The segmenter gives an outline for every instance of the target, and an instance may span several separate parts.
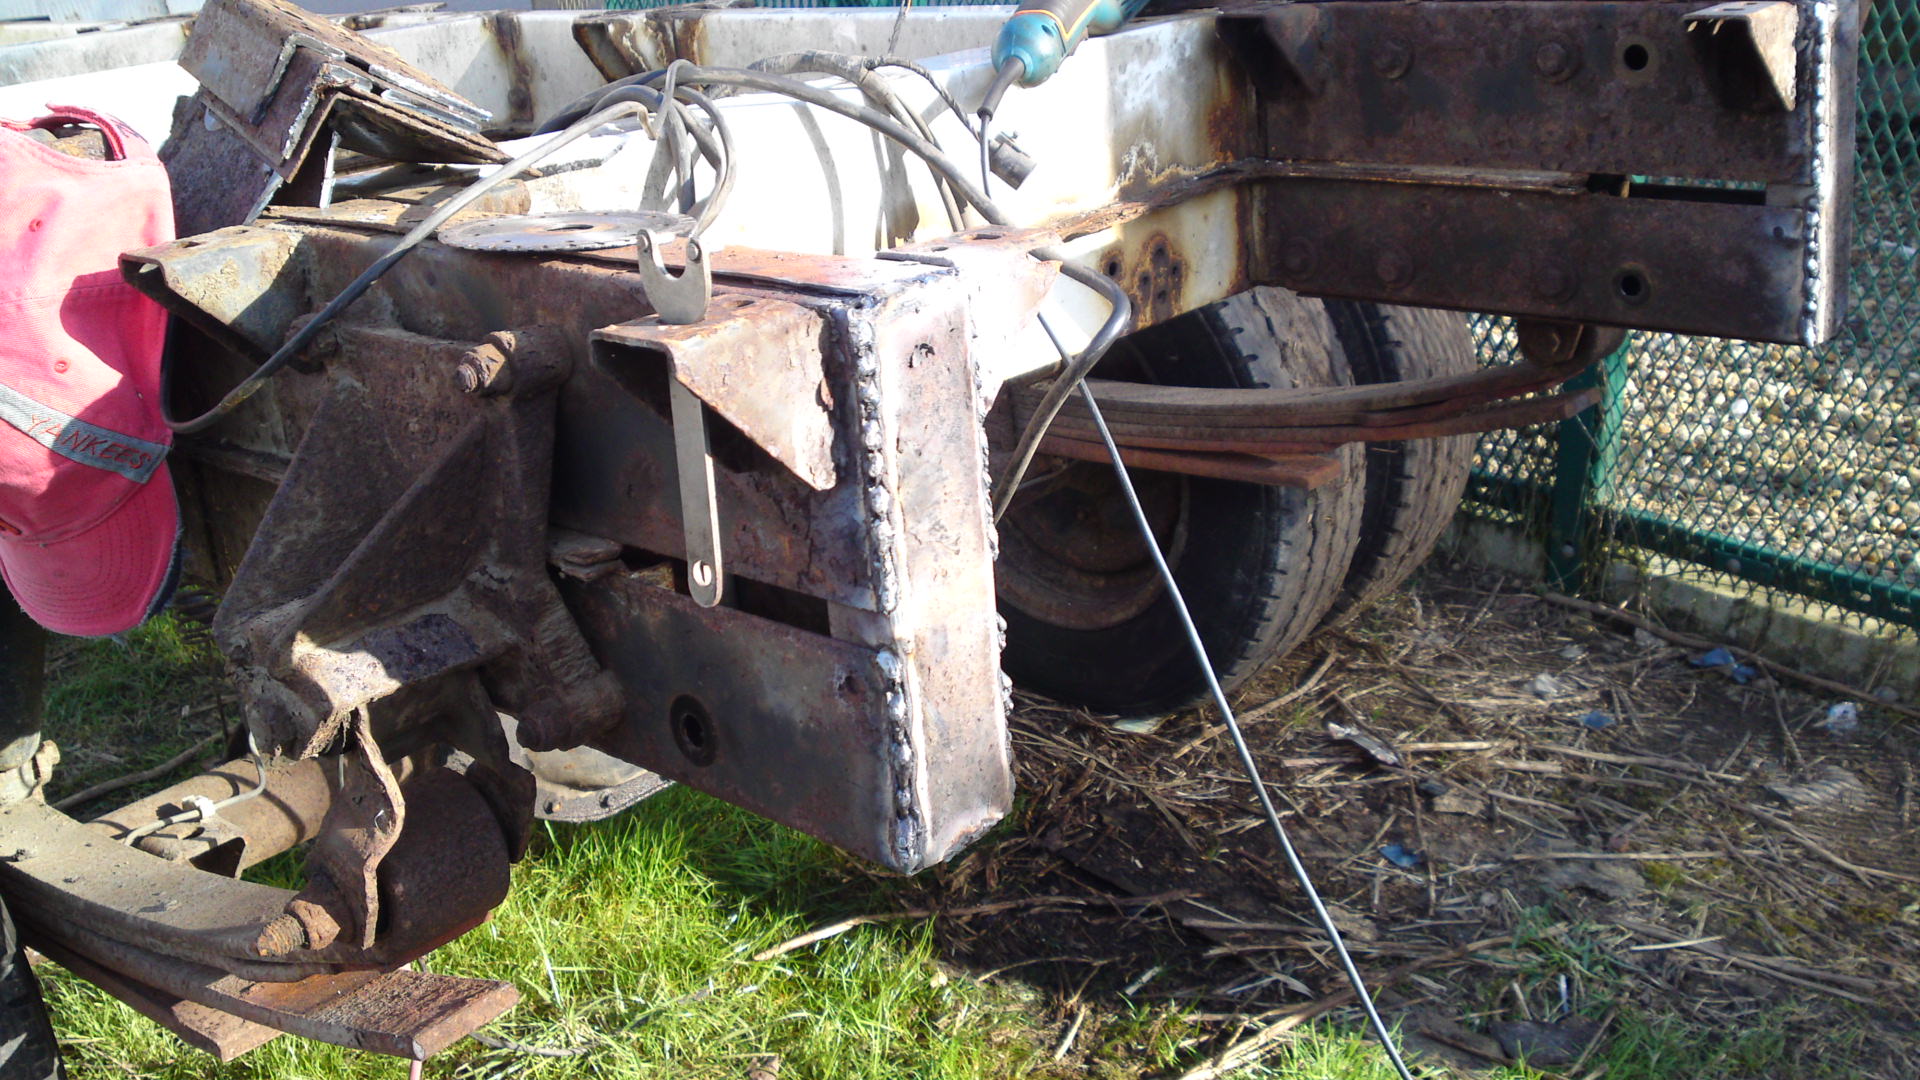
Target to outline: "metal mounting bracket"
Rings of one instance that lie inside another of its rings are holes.
[[[1769,109],[1792,111],[1796,103],[1797,60],[1796,43],[1800,22],[1798,6],[1786,0],[1734,0],[1687,13],[1682,20],[1699,47],[1719,60],[1716,71],[1721,95],[1734,105],[1750,101]]]
[[[666,234],[656,234],[653,230],[643,229],[636,234],[637,267],[645,296],[662,322],[673,324],[690,324],[704,320],[712,295],[711,268],[703,248],[697,239],[690,237],[685,242],[685,266],[679,278],[669,274],[661,261],[659,250]]]
[[[682,515],[684,525],[689,593],[701,607],[717,607],[723,594],[723,560],[717,514],[714,465],[707,425],[707,406],[677,378],[669,381],[672,421]]]

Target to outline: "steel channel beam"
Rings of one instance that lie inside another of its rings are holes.
[[[1500,310],[1520,315],[1791,343],[1802,339],[1810,298],[1805,270],[1811,217],[1803,208],[1401,184],[1388,185],[1333,181],[1277,181],[1263,186],[1264,221],[1273,240],[1271,278],[1299,292],[1473,310],[1498,297]]]
[[[1589,174],[1670,176],[1773,185],[1772,206],[1746,207],[1683,275],[1737,293],[1754,258],[1791,262],[1772,230],[1781,209],[1805,215],[1781,233],[1803,270],[1800,340],[1824,336],[1836,324],[1846,245],[1844,203],[1852,114],[1853,0],[1800,0],[1799,95],[1789,113],[1725,105],[1715,56],[1683,22],[1697,4],[1453,0],[1382,7],[1347,3],[1276,5],[1221,22],[1227,42],[1269,41],[1275,21],[1312,19],[1313,59],[1290,61],[1318,72],[1312,91],[1269,77],[1281,63],[1237,63],[1209,14],[1148,20],[1120,34],[1089,41],[1046,87],[1010,94],[997,121],[1042,163],[1018,192],[997,184],[995,195],[1018,222],[1060,223],[1239,159],[1474,171],[1477,185],[1519,190],[1523,171],[1554,169],[1581,183]],[[681,59],[734,66],[793,49],[884,48],[894,13],[784,10],[565,16],[557,12],[439,20],[376,32],[376,37],[480,104],[504,115],[542,115],[611,74]],[[725,100],[740,142],[739,186],[708,239],[785,251],[856,254],[951,231],[926,169],[851,121],[765,95],[743,94]],[[1151,321],[1210,302],[1258,280],[1275,281],[1274,212],[1228,189],[1101,230],[1070,245],[1083,264],[1113,270]],[[1579,292],[1552,302],[1494,280],[1430,295],[1418,287],[1306,282],[1291,274],[1285,283],[1316,291],[1416,303],[1642,326],[1647,313]],[[976,100],[988,76],[980,48],[992,40],[994,12],[915,12],[902,23],[899,51],[919,57],[962,102]],[[573,171],[532,184],[533,209],[572,208],[630,196],[644,173],[644,144],[611,169]],[[1778,300],[1777,292],[1729,309],[1705,303],[1660,326],[1700,333],[1780,339],[1779,328],[1740,316]],[[917,76],[881,74],[949,147],[965,147],[969,137]],[[1092,297],[1061,289],[1054,321],[1090,334],[1102,311]],[[1594,225],[1584,194],[1528,221],[1556,234]],[[1460,186],[1430,186],[1425,200],[1439,218],[1474,214],[1482,201]],[[1038,334],[1007,354],[1006,375],[1045,369],[1053,360]],[[1384,182],[1349,185],[1348,213],[1365,217]],[[1630,256],[1660,240],[1653,220],[1620,236]],[[1434,271],[1471,284],[1477,266],[1450,272],[1442,252]],[[1648,50],[1642,69],[1628,68],[1628,49]],[[823,207],[819,214],[792,214],[793,205]],[[1682,191],[1688,211],[1705,195]]]

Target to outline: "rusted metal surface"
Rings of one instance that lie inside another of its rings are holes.
[[[1497,297],[1497,309],[1518,315],[1783,342],[1804,340],[1810,288],[1832,289],[1805,276],[1811,215],[1800,207],[1554,194],[1401,184],[1365,184],[1340,181],[1286,181],[1264,185],[1269,266],[1262,275],[1299,292],[1472,310]]]
[[[35,800],[0,807],[0,834],[5,836],[6,858],[0,860],[0,878],[9,896],[22,899],[24,908],[55,914],[121,940],[143,942],[148,948],[187,958],[246,960],[259,957],[253,946],[263,930],[283,912],[291,892],[206,873],[129,848]],[[287,978],[298,978],[307,971],[289,962]]]
[[[639,558],[684,558],[670,425],[659,406],[673,351],[704,337],[735,310],[744,326],[766,311],[810,341],[820,360],[792,385],[820,410],[810,435],[814,480],[832,463],[831,485],[819,490],[771,454],[782,438],[746,412],[715,445],[715,503],[729,567],[752,593],[772,586],[814,598],[801,638],[864,657],[873,691],[832,704],[768,689],[763,701],[703,703],[716,723],[755,733],[753,742],[800,739],[826,707],[874,734],[853,742],[874,758],[870,783],[822,787],[808,805],[765,798],[782,758],[690,768],[678,742],[636,737],[683,695],[699,700],[741,679],[715,664],[662,663],[660,656],[698,648],[751,654],[754,636],[651,626],[643,637],[574,594],[611,591],[617,573],[567,590],[597,654],[619,671],[626,692],[659,696],[635,664],[677,681],[665,700],[631,701],[603,734],[582,724],[564,736],[748,805],[904,870],[942,859],[1003,812],[1009,789],[994,627],[979,390],[969,358],[972,342],[1007,335],[1021,318],[999,314],[976,334],[966,314],[973,295],[1036,301],[1053,271],[1023,254],[1033,237],[1011,234],[965,240],[1004,280],[968,283],[974,251],[924,252],[893,260],[806,257],[727,249],[713,318],[694,331],[639,323],[633,273],[604,266],[622,253],[592,252],[563,258],[478,256],[428,244],[395,269],[376,292],[399,328],[340,327],[338,353],[322,363],[354,373],[352,410],[299,385],[275,388],[283,423],[308,431],[222,611],[223,637],[262,657],[261,642],[288,641],[306,703],[301,724],[261,717],[309,747],[343,707],[454,665],[490,664],[500,632],[438,599],[473,560],[438,533],[374,550],[382,507],[402,495],[346,476],[430,474],[449,405],[410,384],[454,365],[452,341],[469,341],[486,326],[547,323],[581,355],[595,326],[628,325],[596,336],[594,365],[575,364],[559,390],[552,521],[586,537],[603,537]],[[149,281],[176,308],[197,292],[199,272],[235,273],[223,250],[260,268],[239,275],[263,293],[304,290],[322,298],[390,241],[358,220],[319,226],[312,215],[264,230],[298,236],[296,256],[241,229],[195,247],[143,253]],[[474,628],[419,641],[450,652],[414,648],[366,668],[308,663],[314,646],[338,656],[378,599],[379,627],[408,628],[404,613],[429,603],[442,625]],[[772,396],[749,356],[686,371],[721,414],[755,405],[743,392]],[[311,300],[264,306],[287,316],[285,324],[229,294],[215,301],[237,324],[226,336],[255,351],[271,346]],[[411,464],[369,465],[366,445],[388,437],[375,419],[398,402],[409,402]],[[524,700],[503,701],[497,679],[485,684],[531,750],[568,745]],[[460,473],[461,508],[422,516],[437,523],[485,520],[472,507],[487,478]],[[352,584],[355,566],[415,567],[429,551],[434,572]],[[272,270],[298,264],[304,281]]]
[[[1151,429],[1199,440],[1210,434],[1226,439],[1235,435],[1282,434],[1291,429],[1345,425],[1361,428],[1394,426],[1412,420],[1434,420],[1500,400],[1548,389],[1570,378],[1598,358],[1589,350],[1568,352],[1551,363],[1524,362],[1450,376],[1332,388],[1279,387],[1240,389],[1169,386],[1098,379],[1089,380],[1116,432],[1139,433]],[[1093,433],[1091,417],[1083,403],[1063,408],[1057,431]],[[1019,387],[1013,391],[1013,407],[1016,418],[1032,407],[1040,392],[1033,387]]]
[[[1119,423],[1112,423],[1116,443],[1124,446],[1202,454],[1206,453],[1268,455],[1316,454],[1349,443],[1441,437],[1566,420],[1601,400],[1598,389],[1586,389],[1495,404],[1463,407],[1451,404],[1439,409],[1418,408],[1395,414],[1368,418],[1374,423],[1309,425],[1263,429],[1237,428],[1212,431],[1130,424],[1123,432]],[[1074,420],[1059,423],[1053,437],[1099,447],[1096,434],[1081,430]]]
[[[398,780],[380,752],[366,708],[358,708],[350,733],[354,748],[342,758],[341,796],[332,802],[305,861],[307,884],[288,906],[288,917],[301,924],[296,935],[285,917],[263,931],[255,946],[260,953],[274,957],[299,949],[323,949],[342,939],[357,949],[371,950],[380,936],[383,893],[379,870],[401,835],[409,811]],[[394,869],[404,873],[409,868],[397,863]]]
[[[1120,447],[1122,460],[1129,468],[1312,490],[1337,480],[1343,471],[1339,459],[1322,454],[1259,455],[1224,452],[1199,452],[1155,449],[1126,445]],[[1051,434],[1041,442],[1041,454],[1104,464],[1111,460],[1104,444],[1096,440],[1078,439],[1066,434]]]
[[[432,1056],[510,1009],[518,1001],[518,991],[508,983],[410,971],[348,971],[313,975],[295,982],[259,983],[214,967],[155,953],[36,911],[21,913],[22,932],[30,943],[78,953],[90,962],[150,988],[264,1026],[337,1045],[416,1060]]]
[[[432,769],[415,776],[403,786],[407,827],[401,830],[374,880],[379,893],[379,952],[396,960],[424,955],[483,923],[509,889],[509,855],[506,838],[488,801],[468,778],[445,769]]]
[[[1733,108],[1794,110],[1798,96],[1798,48],[1800,12],[1791,0],[1733,0],[1688,12],[1684,21],[1704,64],[1714,77],[1715,89],[1722,103]]]
[[[537,782],[535,812],[540,819],[577,823],[601,820],[621,812],[671,786],[671,782],[658,774],[591,747],[581,746],[569,750],[540,752],[517,749],[514,758],[532,772]],[[616,559],[594,578],[577,580],[596,580],[623,569]],[[502,717],[510,733],[515,725],[511,717]]]
[[[278,1029],[250,1021],[150,986],[97,963],[65,945],[61,940],[42,934],[33,936],[34,947],[76,975],[98,986],[170,1032],[191,1047],[209,1054],[222,1062],[230,1062],[282,1034]]]
[[[340,764],[332,757],[277,761],[269,768],[267,794],[226,807],[213,821],[177,826],[138,841],[143,851],[232,875],[313,838],[335,797]],[[114,840],[184,805],[191,796],[219,802],[251,790],[257,782],[253,763],[241,758],[98,817],[91,824]]]
[[[753,656],[755,636],[651,627],[646,637],[605,617],[575,593],[599,596],[615,579],[580,566],[591,585],[567,588],[597,654],[608,658],[631,694],[654,691],[629,668],[641,662],[681,680],[663,701],[630,701],[614,729],[579,734],[619,757],[742,802],[905,870],[939,860],[995,819],[1008,797],[977,386],[969,356],[973,343],[1010,333],[1021,319],[999,314],[975,333],[966,312],[973,295],[1036,302],[1053,270],[1022,254],[1034,236],[1001,234],[962,241],[969,248],[893,259],[773,258],[731,249],[714,307],[747,325],[766,310],[798,328],[820,358],[793,386],[819,408],[812,460],[834,465],[828,489],[815,488],[769,453],[781,444],[749,414],[714,446],[721,543],[742,583],[806,593],[819,612],[802,636],[865,657],[875,692],[835,703],[797,699],[705,704],[715,724],[748,724],[760,741],[797,737],[823,708],[869,728],[876,772],[864,791],[823,789],[810,807],[753,795],[790,785],[791,758],[738,755],[699,774],[671,738],[631,743],[681,696],[702,700],[710,682],[740,682],[717,665],[659,663],[664,651],[721,648]],[[659,406],[673,351],[712,332],[720,316],[689,332],[638,323],[632,273],[603,269],[604,251],[558,259],[474,257],[429,244],[381,283],[392,312],[410,329],[341,328],[338,358],[382,403],[420,400],[395,374],[445,369],[453,347],[416,341],[428,332],[466,337],[486,326],[564,316],[577,349],[596,325],[629,324],[595,337],[596,363],[575,366],[560,390],[554,523],[657,558],[685,555],[669,426]],[[289,538],[277,521],[325,522],[345,539],[374,534],[377,503],[397,496],[364,490],[330,513],[271,511],[222,615],[231,641],[250,610],[284,617],[284,595],[306,605],[337,556]],[[276,405],[309,432],[282,483],[282,502],[307,483],[373,470],[345,465],[380,426],[313,400],[312,386],[281,386]],[[301,237],[300,264],[316,296],[381,249],[385,234],[302,223],[272,227]],[[748,361],[729,355],[722,363],[684,370],[724,416],[750,387],[776,401]],[[232,264],[201,248],[142,255],[175,307],[196,288],[190,266],[232,274]],[[347,612],[380,598],[387,626],[443,586],[410,578],[363,587]],[[285,330],[224,295],[239,331],[227,335],[267,347]],[[274,266],[281,250],[242,231],[208,244]],[[415,458],[430,453],[437,407],[412,406]],[[447,639],[469,663],[485,663],[491,640],[482,632]],[[396,663],[381,663],[379,692],[415,676]],[[338,637],[332,622],[306,619],[311,643]],[[323,668],[298,666],[309,689],[329,686]],[[316,454],[321,429],[339,442],[341,458]],[[449,581],[468,561],[444,556],[435,567]],[[1001,281],[973,282],[972,265],[993,266]],[[523,714],[519,736],[533,749],[558,745],[535,739]],[[277,581],[279,593],[254,596],[251,582]],[[397,551],[365,564],[404,565]],[[331,696],[325,715],[337,715],[347,696]],[[268,291],[275,275],[244,276]],[[382,371],[354,356],[386,356]],[[467,502],[483,480],[466,477]],[[757,292],[779,277],[781,292]]]
[[[620,760],[644,763],[661,775],[716,795],[816,835],[831,834],[838,845],[878,862],[895,864],[889,825],[895,816],[892,762],[872,749],[886,745],[885,703],[892,684],[878,651],[724,607],[706,608],[639,575],[624,571],[590,585],[568,582],[562,587],[594,639],[605,647],[628,692],[627,720],[598,744]]]
[[[209,0],[198,13],[181,64],[238,115],[255,124],[268,112],[296,54],[304,50],[342,61],[378,81],[381,90],[414,107],[430,109],[448,120],[475,129],[488,117],[444,85],[364,36],[311,14],[284,0]]]
[[[614,713],[617,695],[560,609],[544,569],[553,394],[571,364],[564,341],[537,328],[454,342],[393,330],[345,326],[327,390],[216,620],[216,633],[249,688],[249,722],[265,741],[309,755],[335,739],[350,711],[435,676],[483,664],[491,692],[521,716],[523,740],[542,749],[580,738]],[[494,382],[466,393],[460,372],[490,349],[511,357],[512,387],[494,393]]]
[[[676,379],[762,450],[818,491],[835,485],[831,391],[823,374],[826,322],[823,314],[788,302],[734,296],[718,305],[717,317],[690,326],[659,323],[625,324],[596,332],[596,339],[618,347],[605,353],[607,370],[620,382],[646,397],[665,389],[664,378]],[[632,370],[637,365],[652,365],[652,371]]]
[[[1813,70],[1804,64],[1795,76],[1804,96],[1792,110],[1730,109],[1713,93],[1722,76],[1713,45],[1690,27],[1700,2],[1593,2],[1589,0],[1491,0],[1387,5],[1347,2],[1262,6],[1221,16],[1222,33],[1243,50],[1253,74],[1285,73],[1266,85],[1261,118],[1269,156],[1290,160],[1399,163],[1807,184],[1813,181]]]
[[[840,480],[828,495],[852,543],[832,553],[862,593],[824,596],[845,613],[828,619],[831,638],[714,608],[709,617],[750,621],[699,629],[692,604],[624,577],[602,579],[595,590],[568,586],[568,595],[634,695],[627,723],[598,746],[902,870],[943,859],[998,816],[1010,795],[993,623],[980,425],[960,279],[946,268],[895,262],[896,283],[857,306],[811,301],[826,316],[834,348],[822,368],[828,383]],[[723,545],[742,551],[742,524],[756,531],[775,526],[719,488]],[[602,332],[597,370],[616,370],[621,344]],[[728,474],[774,479],[738,457]],[[626,599],[616,607],[605,596],[622,583]],[[870,747],[851,760],[832,747]],[[774,505],[785,524],[798,520],[791,509]],[[802,651],[828,648],[836,660]],[[803,486],[786,488],[812,500]]]
[[[159,153],[174,183],[176,229],[185,236],[251,220],[273,198],[326,206],[331,197],[333,156],[336,149],[356,150],[389,160],[483,162],[504,160],[502,153],[478,131],[488,114],[370,40],[280,0],[212,0],[196,18],[180,63],[201,82],[202,91],[176,108],[173,133]]]

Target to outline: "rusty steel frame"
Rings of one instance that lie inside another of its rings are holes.
[[[420,1058],[512,1005],[511,987],[390,970],[476,925],[501,898],[535,813],[590,819],[677,779],[908,873],[948,858],[995,822],[1012,800],[988,509],[994,447],[1033,405],[1023,378],[1054,366],[1029,317],[1047,304],[1088,333],[1099,312],[1032,253],[1044,246],[1122,283],[1145,326],[1262,283],[1313,294],[1518,314],[1528,363],[1472,376],[1313,393],[1101,386],[1122,456],[1143,468],[1310,487],[1334,477],[1341,443],[1440,435],[1562,417],[1591,403],[1591,391],[1545,394],[1618,340],[1595,327],[1634,326],[1812,343],[1832,333],[1841,313],[1855,0],[1802,0],[1727,10],[1663,1],[1463,0],[1386,5],[1330,0],[1152,20],[1088,46],[1047,90],[1013,95],[999,119],[1047,164],[1003,204],[1029,231],[952,223],[928,174],[845,118],[752,94],[727,99],[743,184],[702,245],[716,283],[704,317],[676,326],[652,315],[640,251],[491,256],[426,242],[229,422],[178,447],[197,574],[228,585],[214,633],[237,669],[250,731],[277,752],[258,802],[232,803],[249,771],[237,763],[84,826],[29,798],[0,807],[0,830],[21,844],[0,871],[37,941],[223,1057],[285,1030]],[[336,202],[334,190],[378,190],[380,170],[335,178],[335,149],[440,142],[435,156],[492,162],[486,115],[442,84],[272,0],[219,0],[186,59],[207,84],[178,152],[209,168],[246,147],[270,175],[221,197],[288,202],[257,221],[131,255],[127,275],[179,317],[169,392],[175,414],[195,413],[262,361],[459,180]],[[805,12],[671,11],[597,14],[565,24],[594,71],[609,79],[679,58],[714,65],[836,43],[835,18]],[[569,166],[501,188],[457,218],[620,204],[639,190],[636,134],[601,136]],[[245,864],[309,841],[308,885],[296,894],[234,880]],[[503,134],[528,127],[538,62],[490,18],[512,72]],[[972,101],[989,75],[976,53],[926,59],[940,88]],[[1070,404],[1043,445],[1048,454],[1097,460],[1089,415]],[[900,98],[958,146],[960,125],[919,78],[887,76]],[[231,809],[121,844],[154,813],[217,801]],[[943,40],[938,15],[907,18],[926,41]],[[817,220],[790,210],[818,194],[833,211]]]

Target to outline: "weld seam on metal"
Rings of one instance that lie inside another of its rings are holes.
[[[840,321],[854,359],[856,408],[860,440],[862,510],[868,527],[873,593],[876,610],[885,617],[893,642],[877,651],[877,663],[886,683],[884,690],[887,760],[891,774],[892,824],[886,840],[899,867],[918,867],[926,849],[926,830],[910,697],[909,677],[892,615],[899,607],[899,530],[893,518],[898,504],[888,484],[891,473],[887,451],[887,424],[882,397],[880,352],[868,311],[843,308]]]
[[[1837,38],[1835,31],[1836,5],[1832,0],[1817,0],[1809,6],[1813,17],[1814,48],[1810,49],[1814,89],[1811,116],[1813,127],[1812,191],[1807,201],[1806,292],[1800,336],[1810,346],[1817,344],[1827,319],[1826,276],[1824,272],[1828,227],[1823,205],[1835,167],[1834,126],[1827,113],[1831,98]]]

